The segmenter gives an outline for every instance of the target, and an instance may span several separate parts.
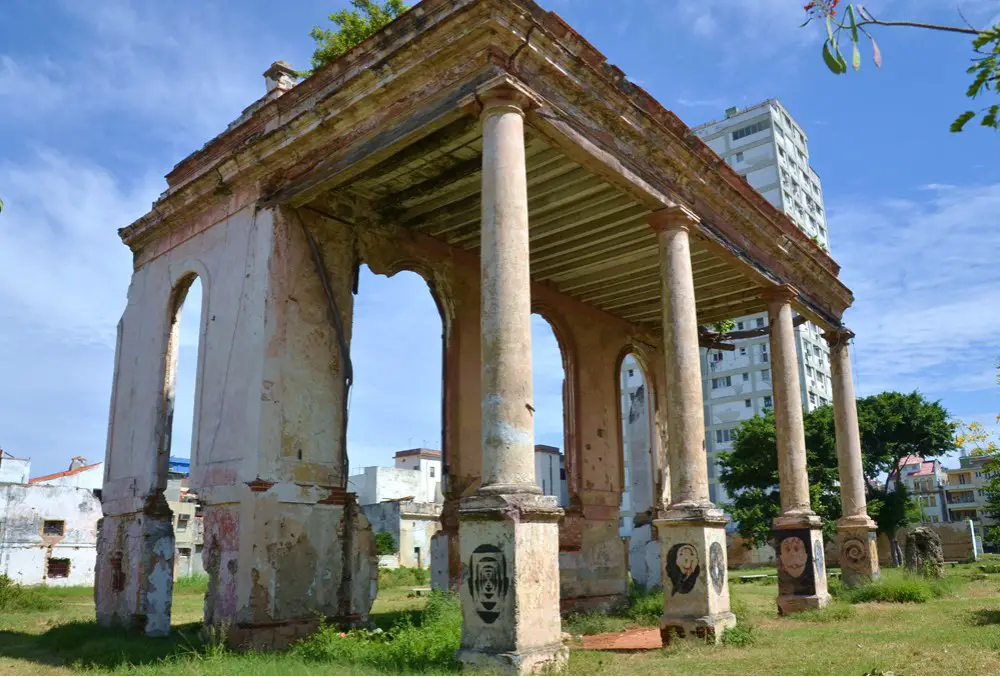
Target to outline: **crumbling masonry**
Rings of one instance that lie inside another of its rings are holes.
[[[837,279],[838,265],[662,107],[559,18],[527,0],[425,0],[366,42],[296,86],[290,69],[278,62],[266,74],[269,92],[217,137],[175,167],[151,212],[120,232],[134,253],[134,274],[119,332],[111,412],[96,593],[99,619],[158,635],[169,631],[173,538],[164,490],[176,354],[176,310],[194,276],[204,285],[191,484],[205,503],[205,565],[211,580],[205,607],[205,624],[226,628],[236,646],[278,647],[315,629],[319,616],[350,624],[367,618],[377,576],[371,530],[346,488],[346,395],[351,379],[352,292],[361,263],[384,275],[413,270],[429,283],[444,325],[443,443],[446,504],[434,550],[438,579],[461,591],[464,623],[460,660],[512,672],[529,672],[566,659],[560,639],[559,609],[616,605],[626,600],[626,551],[616,529],[622,482],[618,369],[625,353],[635,354],[645,372],[655,421],[654,536],[660,541],[665,587],[662,635],[716,638],[735,621],[729,609],[723,513],[708,500],[698,325],[769,309],[783,515],[773,524],[781,555],[780,609],[786,612],[827,602],[819,522],[810,509],[793,330],[794,312],[826,328],[833,350],[835,403],[844,510],[841,536],[851,577],[876,575],[865,503],[844,314],[853,296]],[[570,505],[563,510],[534,483],[529,315],[533,310],[548,318],[562,347],[566,369],[565,438]]]

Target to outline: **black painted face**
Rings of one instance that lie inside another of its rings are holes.
[[[666,569],[668,577],[672,584],[671,596],[678,594],[686,594],[692,590],[700,573],[700,564],[697,550],[692,544],[680,543],[673,546],[668,552]]]
[[[494,623],[500,614],[500,606],[509,588],[509,580],[507,574],[506,559],[500,548],[487,543],[476,548],[470,557],[469,568],[469,587],[475,610],[482,620],[488,624]]]

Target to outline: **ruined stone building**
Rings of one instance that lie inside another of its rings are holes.
[[[661,551],[664,590],[663,641],[690,635],[716,639],[736,621],[729,608],[724,515],[709,499],[698,326],[767,310],[781,486],[781,515],[773,525],[780,552],[778,606],[786,613],[827,603],[820,521],[810,508],[794,328],[798,314],[823,328],[830,344],[843,504],[841,561],[849,584],[878,574],[868,541],[874,526],[866,513],[844,312],[853,300],[832,257],[754,189],[676,117],[613,66],[562,19],[529,0],[425,0],[342,57],[296,85],[293,69],[279,62],[265,73],[267,92],[215,138],[176,165],[152,211],[119,232],[134,254],[134,272],[118,333],[96,588],[98,620],[161,636],[169,631],[174,533],[165,497],[177,346],[176,313],[196,276],[203,289],[190,480],[204,513],[205,624],[224,628],[235,646],[279,647],[315,629],[321,616],[347,625],[366,619],[378,580],[372,530],[348,487],[345,438],[348,394],[354,377],[350,351],[356,272],[362,263],[379,275],[411,270],[426,279],[443,321],[441,529],[433,536],[433,565],[461,595],[464,622],[459,661],[506,672],[531,672],[565,661],[559,612],[625,603],[628,559],[618,530],[623,478],[620,367],[630,353],[645,373],[652,420],[652,529]],[[532,311],[549,320],[564,357],[564,441],[568,506],[541,492],[535,468],[530,328]]]
[[[17,465],[18,473],[6,473],[2,477],[12,477],[14,481],[0,480],[0,573],[24,585],[88,585],[92,583],[95,569],[98,522],[101,518],[100,491],[100,464],[88,465],[84,459],[76,457],[66,471],[30,479],[30,462],[26,459]],[[6,465],[12,457],[4,454],[2,463]]]
[[[820,177],[811,165],[807,137],[804,130],[777,98],[742,109],[734,106],[725,111],[725,118],[696,126],[692,130],[767,200],[790,217],[791,221],[822,248],[830,252],[830,241]],[[729,450],[741,422],[774,407],[768,339],[762,336],[734,340],[735,350],[705,350],[702,369],[706,408],[706,440],[709,462],[710,498],[721,504],[729,499],[719,479],[717,452]],[[807,321],[795,327],[796,353],[803,407],[809,411],[831,403],[832,380],[829,350],[818,326]],[[768,319],[766,312],[731,318],[736,332],[766,328]]]

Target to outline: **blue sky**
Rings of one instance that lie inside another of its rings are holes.
[[[63,469],[77,453],[97,461],[104,456],[116,324],[124,306],[132,259],[115,232],[145,212],[166,185],[162,177],[176,162],[204,143],[264,92],[262,73],[277,58],[305,68],[312,48],[307,32],[346,0],[128,2],[124,0],[5,0],[0,23],[0,193],[6,204],[0,228],[0,448],[33,459],[33,475]],[[835,78],[820,61],[820,28],[800,29],[802,3],[785,0],[545,0],[542,6],[555,10],[639,84],[691,125],[721,117],[725,108],[778,97],[808,133],[812,162],[822,178],[834,255],[858,300],[845,319],[856,332],[855,365],[859,394],[918,388],[961,418],[993,421],[1000,404],[992,363],[1000,356],[1000,264],[1000,135],[973,127],[961,135],[949,134],[948,123],[964,108],[969,41],[961,36],[900,29],[877,32],[885,63],[876,71],[867,48],[861,72]],[[421,444],[438,445],[440,436],[440,321],[423,281],[411,273],[383,279],[365,273],[357,301],[354,355],[358,381],[351,400],[349,443],[353,467],[388,463],[393,450]],[[559,350],[543,323],[535,322],[537,440],[561,445]],[[879,17],[956,23],[955,4],[931,0],[886,0],[866,4]],[[193,294],[183,318],[178,412],[189,411],[193,375],[191,309],[198,305]],[[998,0],[967,0],[958,4],[972,23],[1000,21]],[[180,414],[174,452],[187,456],[191,422]]]

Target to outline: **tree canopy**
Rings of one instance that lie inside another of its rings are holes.
[[[407,10],[408,6],[401,0],[351,0],[354,10],[343,10],[329,15],[329,19],[336,27],[328,30],[315,25],[309,34],[317,43],[311,60],[312,66],[311,73],[339,57],[368,38]]]
[[[965,71],[974,77],[966,92],[967,97],[974,100],[983,95],[1000,94],[1000,24],[990,27],[975,28],[962,18],[964,26],[943,25],[912,21],[885,21],[877,18],[859,3],[845,3],[838,19],[840,0],[812,0],[803,7],[809,16],[803,26],[814,20],[822,20],[825,24],[827,36],[822,46],[822,58],[831,72],[838,75],[848,73],[848,64],[840,49],[845,40],[851,47],[851,65],[855,71],[860,70],[862,37],[869,39],[875,65],[880,68],[883,54],[868,28],[875,26],[882,27],[906,27],[962,34],[972,37],[973,62]],[[961,132],[968,121],[981,114],[980,125],[987,128],[1000,129],[1000,103],[994,103],[978,110],[969,110],[960,114],[951,125],[951,132]]]
[[[890,535],[920,516],[917,506],[898,480],[900,461],[909,455],[930,458],[945,454],[955,448],[953,425],[946,410],[937,402],[930,402],[917,392],[908,394],[885,392],[857,400],[869,513],[878,525],[879,531]],[[770,536],[771,522],[781,512],[774,413],[767,411],[765,415],[748,419],[739,429],[731,451],[719,453],[720,479],[732,499],[726,508],[738,523],[739,534],[758,546],[766,543]],[[828,405],[804,414],[807,460],[812,508],[824,521],[824,528],[831,536],[841,513],[833,408]],[[883,485],[874,480],[884,474],[888,481]]]

